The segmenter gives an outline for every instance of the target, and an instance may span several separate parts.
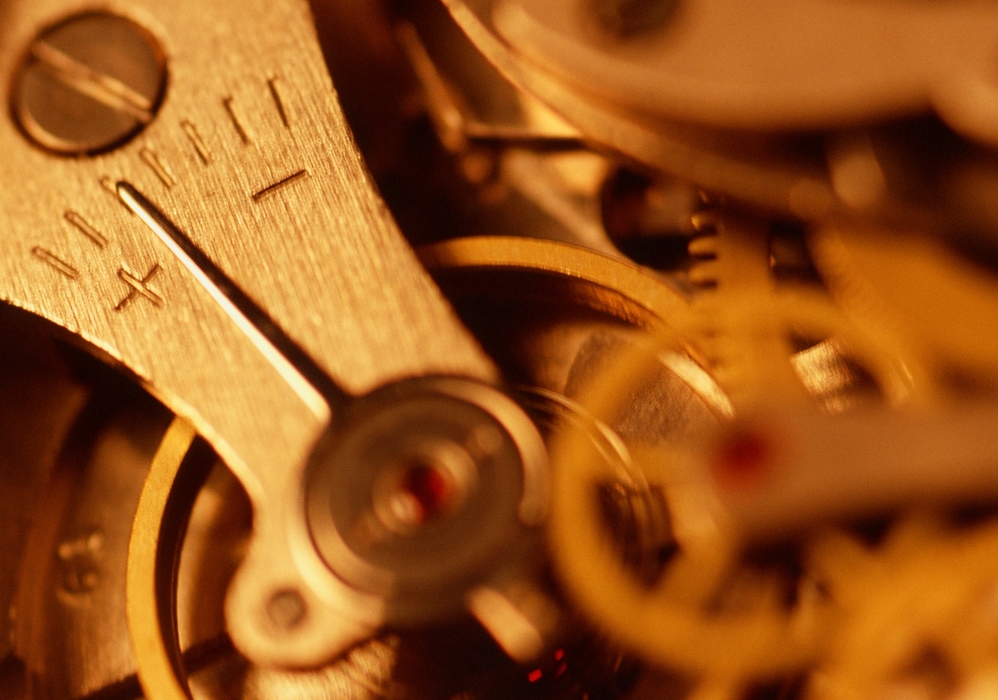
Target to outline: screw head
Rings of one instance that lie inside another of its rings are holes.
[[[466,608],[468,589],[513,566],[534,541],[529,528],[539,524],[547,502],[547,468],[545,443],[531,420],[513,400],[492,387],[467,380],[448,378],[421,378],[389,385],[356,401],[315,449],[306,482],[307,515],[312,544],[331,571],[349,586],[385,599],[384,619],[407,625],[445,619]]]
[[[167,82],[165,53],[152,34],[131,20],[105,12],[87,12],[72,16],[41,31],[32,42],[13,82],[12,113],[23,132],[33,143],[58,154],[72,156],[100,153],[122,145],[143,130],[152,120],[162,102]]]

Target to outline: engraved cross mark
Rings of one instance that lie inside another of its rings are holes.
[[[131,288],[128,294],[114,307],[115,311],[122,311],[135,300],[140,297],[145,298],[158,308],[162,306],[164,302],[163,298],[149,287],[150,282],[157,276],[162,269],[157,262],[148,271],[144,277],[140,278],[123,267],[119,268],[117,276]]]

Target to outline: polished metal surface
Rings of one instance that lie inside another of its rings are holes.
[[[429,373],[459,374],[490,380],[495,370],[459,325],[412,256],[367,181],[340,114],[303,3],[190,7],[130,7],[131,16],[163,45],[172,85],[157,117],[137,140],[102,157],[64,162],[38,151],[8,122],[0,138],[10,157],[4,163],[4,181],[24,181],[33,195],[5,199],[0,216],[15,235],[5,238],[3,298],[63,325],[123,365],[206,436],[241,479],[256,504],[256,548],[284,555],[250,553],[230,595],[234,635],[245,650],[259,658],[317,660],[341,650],[371,622],[341,628],[317,612],[343,606],[342,597],[321,593],[335,587],[334,579],[300,581],[311,564],[293,560],[286,543],[287,529],[305,521],[300,512],[288,512],[310,451],[330,416],[327,400],[279,353],[226,304],[216,288],[157,237],[123,203],[115,184],[126,180],[155,200],[202,254],[210,259],[317,368],[318,378],[346,394],[364,393],[390,380]],[[307,589],[313,611],[301,651],[280,653],[253,624],[271,587]],[[70,8],[54,1],[17,6],[5,24],[0,69],[15,90],[19,59],[16,50],[39,25],[56,21]],[[233,71],[215,71],[219,51],[227,56]]]
[[[540,435],[525,413],[513,401],[488,387],[449,378],[394,386],[352,408],[342,435],[318,449],[307,487],[310,534],[326,562],[338,576],[358,589],[391,597],[385,614],[389,622],[410,624],[453,616],[465,606],[469,588],[490,585],[508,574],[501,569],[517,564],[507,551],[521,547],[521,528],[535,527],[543,523],[548,497],[546,451]]]

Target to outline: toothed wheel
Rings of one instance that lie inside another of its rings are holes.
[[[730,399],[735,421],[698,440],[632,444],[628,465],[647,483],[663,492],[677,547],[657,581],[641,583],[622,565],[593,496],[602,485],[622,478],[619,466],[609,462],[570,429],[554,448],[555,482],[551,532],[553,554],[573,596],[598,623],[649,660],[697,679],[696,697],[734,697],[756,684],[799,672],[819,657],[828,638],[829,601],[810,576],[777,567],[757,567],[746,556],[745,541],[719,500],[717,463],[704,464],[704,454],[713,455],[744,476],[767,458],[765,437],[737,428],[770,406],[798,405],[803,412],[818,412],[809,395],[821,403],[820,387],[808,381],[791,344],[792,338],[833,339],[875,382],[888,403],[902,403],[910,393],[908,369],[881,338],[853,324],[820,292],[798,286],[778,287],[771,279],[765,224],[714,212],[698,215],[697,227],[711,236],[693,244],[694,253],[714,252],[714,259],[696,264],[696,280],[712,283],[690,306],[669,318],[641,344],[620,355],[591,385],[582,403],[595,418],[612,426],[632,407],[636,391],[649,383],[661,358],[689,345],[701,349],[713,378]]]

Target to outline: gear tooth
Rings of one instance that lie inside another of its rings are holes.
[[[718,243],[717,236],[711,235],[704,235],[693,238],[688,245],[688,252],[691,256],[698,257],[712,257],[717,255],[718,249]]]
[[[714,279],[705,279],[697,281],[689,280],[693,287],[703,292],[712,292],[716,290],[718,285],[717,281]]]
[[[715,260],[721,255],[720,230],[723,223],[722,212],[706,198],[703,206],[691,215],[690,220],[695,233],[687,246],[687,252],[694,259],[687,274],[690,283],[705,290],[712,290],[718,287],[720,269]]]
[[[703,286],[715,286],[717,285],[720,266],[718,262],[713,260],[709,260],[698,263],[689,270],[688,277],[690,282],[696,285]]]
[[[711,210],[695,212],[690,218],[693,229],[698,232],[703,233],[715,233],[718,225],[718,217],[717,213]]]

